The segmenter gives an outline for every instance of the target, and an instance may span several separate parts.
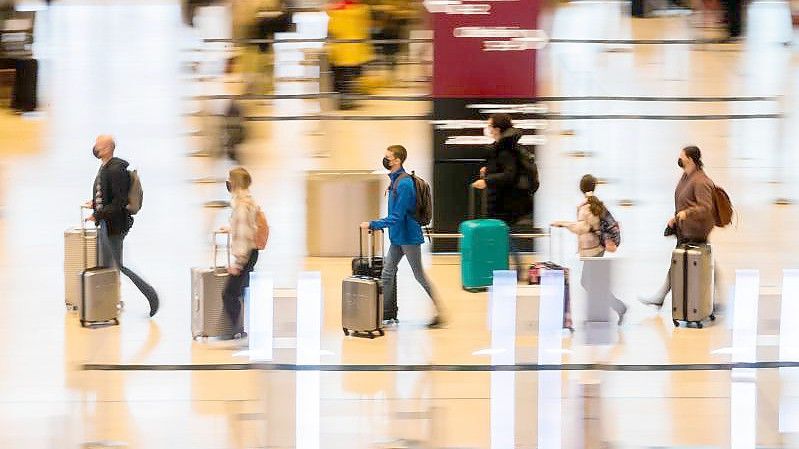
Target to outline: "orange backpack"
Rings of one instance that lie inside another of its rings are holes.
[[[259,208],[256,214],[256,221],[257,231],[255,237],[255,245],[258,250],[262,250],[266,248],[269,236],[269,228],[267,220],[265,215],[263,211]]]

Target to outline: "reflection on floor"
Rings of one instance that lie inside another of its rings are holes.
[[[42,62],[43,117],[0,116],[0,171],[0,277],[5,309],[0,318],[0,446],[33,448],[122,446],[147,448],[356,447],[597,447],[602,440],[623,447],[799,447],[799,383],[795,367],[746,371],[423,371],[80,371],[81,364],[183,365],[247,363],[240,342],[192,343],[189,330],[189,269],[210,259],[209,231],[226,219],[226,210],[202,207],[208,201],[226,199],[223,183],[193,184],[190,179],[223,177],[230,163],[185,155],[202,148],[201,137],[187,135],[202,125],[190,114],[199,105],[182,97],[221,89],[193,79],[182,69],[199,37],[213,37],[220,10],[208,10],[203,32],[181,29],[178,5],[167,1],[94,3],[63,1],[41,11],[37,26],[37,53]],[[258,268],[275,280],[275,362],[312,364],[469,365],[560,363],[665,364],[795,360],[795,271],[799,244],[790,237],[799,220],[795,207],[774,205],[775,199],[798,199],[795,118],[796,62],[782,3],[752,3],[746,42],[713,46],[657,45],[618,48],[597,44],[553,44],[541,54],[544,95],[675,96],[776,96],[775,100],[736,102],[675,102],[593,101],[553,103],[551,109],[570,115],[613,114],[666,115],[789,113],[786,119],[694,120],[576,120],[551,122],[539,158],[543,186],[536,197],[539,224],[571,217],[579,198],[576,181],[587,171],[607,180],[598,192],[623,225],[624,243],[615,263],[614,291],[631,306],[625,325],[611,329],[612,345],[588,346],[584,326],[585,293],[574,287],[575,334],[541,334],[538,288],[520,290],[513,306],[460,290],[457,256],[425,256],[425,263],[452,316],[446,330],[424,330],[431,307],[404,264],[400,269],[401,325],[381,339],[344,338],[340,328],[340,282],[350,271],[349,259],[305,258],[305,169],[378,169],[384,147],[400,142],[412,151],[407,165],[429,179],[431,160],[429,124],[417,121],[254,122],[241,157],[255,177],[255,194],[270,216],[274,241]],[[126,245],[126,260],[160,290],[164,307],[154,320],[146,319],[146,303],[130,284],[122,287],[126,305],[121,326],[86,331],[63,309],[62,232],[79,220],[77,206],[86,199],[97,166],[89,151],[96,133],[115,134],[120,155],[139,168],[148,196]],[[673,327],[666,307],[661,313],[638,304],[635,297],[654,291],[663,278],[673,242],[661,237],[678,175],[675,160],[680,147],[692,142],[704,149],[709,174],[730,192],[740,216],[736,226],[714,232],[714,251],[721,267],[727,310],[720,323],[701,330]],[[685,16],[630,21],[613,2],[580,2],[559,8],[553,35],[565,38],[694,38]],[[318,100],[277,100],[248,106],[257,114],[294,115],[318,113]],[[420,102],[366,102],[356,114],[422,114],[430,105]],[[297,305],[293,291],[303,271],[321,272],[321,298]],[[580,272],[572,237],[556,233],[550,244],[554,257]],[[310,344],[294,331],[294,322],[312,319],[321,312],[321,337]],[[315,83],[279,82],[279,93],[316,92]]]

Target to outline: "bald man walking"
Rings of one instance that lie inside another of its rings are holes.
[[[101,160],[101,165],[93,185],[93,198],[90,204],[95,213],[87,219],[95,222],[99,228],[98,235],[99,265],[105,267],[116,267],[130,279],[148,300],[150,307],[150,318],[158,312],[159,302],[157,291],[136,274],[123,265],[123,242],[133,223],[133,218],[127,208],[130,185],[130,177],[127,170],[128,162],[114,156],[115,144],[113,137],[105,135],[97,137],[93,152],[94,156]]]

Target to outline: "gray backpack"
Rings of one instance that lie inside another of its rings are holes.
[[[136,170],[132,170],[128,172],[130,181],[129,190],[127,210],[133,215],[137,214],[141,209],[143,201],[143,191],[140,179]]]

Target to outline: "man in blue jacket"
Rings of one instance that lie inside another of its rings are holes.
[[[429,328],[439,328],[444,326],[443,310],[440,303],[437,299],[423,268],[421,256],[421,247],[423,236],[421,227],[414,217],[416,209],[416,190],[414,182],[410,175],[405,172],[403,164],[407,157],[407,151],[402,145],[393,145],[386,150],[383,165],[389,172],[391,182],[388,191],[388,216],[381,219],[362,223],[360,228],[375,230],[389,229],[390,247],[383,264],[382,281],[384,296],[384,325],[397,324],[397,299],[395,293],[397,267],[403,256],[406,256],[416,279],[430,297],[436,310],[436,315],[428,325]]]

